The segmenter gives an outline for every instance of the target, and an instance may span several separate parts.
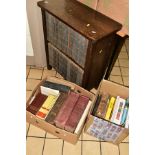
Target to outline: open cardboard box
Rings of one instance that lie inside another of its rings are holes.
[[[94,109],[95,103],[89,113],[88,117],[84,131],[88,134],[105,141],[108,141],[112,143],[117,145],[118,144],[122,141],[127,137],[129,133],[129,129],[116,124],[106,120],[98,118],[98,117],[92,115],[93,107]],[[129,90],[128,88],[117,84],[106,80],[102,80],[99,86],[96,96],[96,98],[99,93],[102,94],[104,91],[112,96],[120,96],[120,97],[125,99],[129,97]],[[108,127],[108,129],[105,128]],[[109,138],[108,136],[109,133]],[[102,128],[101,126],[102,124]]]
[[[78,140],[82,131],[83,127],[85,123],[83,123],[80,129],[81,129],[79,133],[80,134],[75,134],[62,129],[55,127],[57,126],[52,125],[45,121],[39,118],[30,112],[28,111],[26,111],[26,121],[34,125],[35,126],[40,128],[60,138],[73,144],[77,144],[76,143]],[[40,86],[47,80],[52,82],[62,84],[71,87],[72,90],[86,96],[94,103],[95,97],[95,95],[86,90],[79,86],[75,84],[68,81],[62,80],[64,79],[59,79],[55,77],[47,77],[38,84],[32,93],[32,94],[28,100],[26,104],[26,108],[28,106],[32,98],[37,95],[40,91]]]
[[[75,84],[65,80],[56,78],[54,77],[47,77],[38,84],[32,93],[26,104],[26,108],[27,107],[32,99],[36,94],[40,92],[40,85],[41,85],[47,80],[52,82],[62,84],[71,87],[72,90],[88,97],[89,97],[92,102],[92,104],[88,113],[86,122],[83,123],[80,129],[81,129],[79,133],[79,134],[72,133],[62,129],[55,127],[57,126],[52,125],[45,121],[32,114],[31,112],[27,111],[26,112],[26,118],[27,122],[28,122],[56,136],[63,139],[64,140],[73,144],[76,144],[79,138],[83,128],[86,123],[85,132],[89,134],[88,131],[89,127],[92,125],[94,118],[97,118],[90,113],[92,112],[98,93],[101,93],[99,92],[104,91],[114,96],[118,96],[119,95],[123,98],[127,98],[128,96],[128,88],[124,87],[109,81],[103,80],[102,80],[100,84],[96,95],[95,95],[79,86]],[[120,133],[115,141],[107,140],[115,144],[119,144],[124,138],[128,136],[128,129],[121,127],[122,128],[121,133]],[[114,123],[108,122],[109,123],[113,124]]]

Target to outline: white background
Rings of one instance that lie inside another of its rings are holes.
[[[1,71],[0,80],[0,125],[1,155],[22,155],[26,154],[26,118],[25,113],[26,91],[26,10],[26,6],[25,1],[17,0],[11,1],[1,1],[0,16],[0,22],[1,20],[0,29],[0,73]],[[130,64],[129,69],[130,109],[130,120],[129,118],[130,126],[130,155],[150,155],[154,154],[155,126],[154,128],[155,116],[155,93],[154,89],[155,85],[155,47],[155,30],[154,15],[155,5],[153,0],[130,0],[130,24],[129,29],[130,34],[129,59]]]

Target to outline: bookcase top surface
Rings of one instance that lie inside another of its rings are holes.
[[[122,25],[121,24],[106,16],[86,6],[75,0],[44,0],[46,1],[42,1],[38,2],[38,6],[47,11],[51,14],[59,19],[65,23],[84,36],[89,39],[95,41],[104,37],[112,33],[116,32],[121,29]]]

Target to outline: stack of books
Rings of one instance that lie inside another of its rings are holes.
[[[80,131],[85,120],[91,105],[91,103],[90,99],[86,96],[85,96],[73,91],[70,87],[60,84],[54,83],[49,81],[45,81],[40,87],[40,92],[35,96],[34,96],[30,102],[29,106],[27,107],[27,111],[28,111],[35,115],[39,118],[44,120],[49,123],[56,126],[57,127],[66,130],[66,131],[78,134]]]
[[[103,93],[99,95],[98,96],[95,106],[92,113],[93,115],[106,120],[114,123],[118,125],[120,125],[126,128],[128,128],[128,121],[129,115],[128,117],[129,105],[129,99],[124,99],[119,96],[112,96],[107,93]]]

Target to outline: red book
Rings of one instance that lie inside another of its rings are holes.
[[[70,92],[69,96],[68,94],[68,97],[64,102],[59,112],[54,121],[54,123],[55,123],[57,127],[64,129],[66,123],[69,118],[72,111],[79,97],[79,94],[73,92]]]
[[[70,132],[74,132],[80,120],[80,118],[81,118],[84,111],[89,101],[89,98],[85,96],[80,96],[70,116],[65,126],[65,130],[69,131]]]
[[[27,112],[28,111],[35,115],[41,107],[45,100],[46,100],[47,96],[44,95],[40,93],[39,92],[32,102],[27,108]]]

